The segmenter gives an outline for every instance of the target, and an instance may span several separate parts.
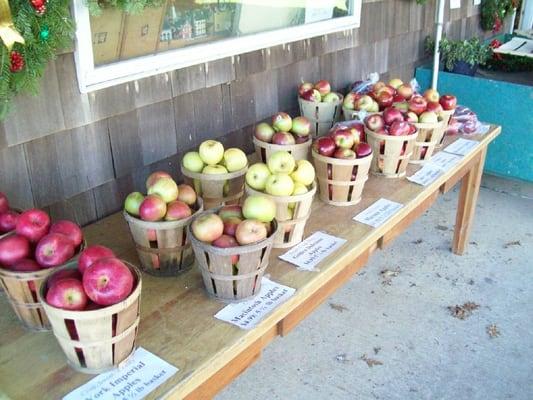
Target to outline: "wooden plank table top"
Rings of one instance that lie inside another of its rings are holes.
[[[365,187],[362,200],[358,205],[347,207],[333,207],[315,199],[311,216],[306,227],[305,238],[318,229],[348,240],[344,246],[318,265],[318,271],[304,272],[278,258],[286,249],[273,250],[267,272],[271,279],[296,289],[294,296],[267,316],[254,330],[245,331],[212,317],[226,305],[208,298],[205,292],[199,271],[195,268],[179,277],[158,278],[143,274],[141,317],[138,344],[180,369],[177,373],[148,397],[177,399],[190,398],[206,399],[211,397],[259,357],[262,348],[278,335],[285,335],[301,320],[365,264],[372,251],[387,244],[430,206],[440,193],[448,190],[461,180],[462,184],[457,215],[456,228],[452,248],[458,254],[464,252],[473,215],[487,146],[501,131],[500,127],[492,126],[486,134],[467,137],[481,143],[457,164],[428,186],[423,187],[403,179],[389,179],[371,176]],[[0,298],[0,395],[13,399],[58,399],[94,377],[73,371],[67,364],[66,359],[52,333],[35,333],[25,331],[21,326],[4,296]],[[134,263],[138,262],[133,242],[120,212],[87,227],[85,233],[88,243],[109,245],[120,257]],[[405,205],[382,227],[375,228],[353,221],[351,218],[380,198],[385,198]],[[414,173],[421,166],[409,166],[408,175]],[[447,144],[458,138],[454,137],[447,139]]]

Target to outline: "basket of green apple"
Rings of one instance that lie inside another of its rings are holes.
[[[262,122],[256,125],[253,140],[257,157],[265,164],[270,156],[277,151],[287,151],[297,160],[308,159],[311,142],[310,138],[311,124],[307,118],[300,116],[292,118],[287,113],[279,112],[272,117],[272,125]]]
[[[238,205],[225,206],[205,211],[194,218],[189,228],[192,245],[198,265],[202,275],[206,290],[209,296],[224,302],[241,302],[253,297],[259,293],[261,288],[261,280],[267,268],[274,238],[279,230],[275,219],[276,205],[271,199],[263,196],[250,196],[245,199],[242,208]]]
[[[246,175],[246,195],[265,196],[276,204],[276,219],[280,228],[278,234],[274,237],[273,248],[284,248],[291,247],[302,241],[306,223],[310,215],[313,198],[316,192],[315,173],[313,165],[308,160],[300,160],[296,161],[292,155],[285,151],[279,151],[272,154],[266,163],[257,163],[251,166]]]
[[[0,283],[5,292],[7,299],[21,322],[28,329],[34,331],[50,330],[50,323],[38,299],[37,293],[47,276],[55,269],[76,258],[85,245],[81,228],[74,222],[66,220],[51,222],[50,216],[44,210],[34,209],[23,211],[17,218],[14,231],[0,238]]]
[[[194,256],[187,235],[187,227],[193,216],[203,210],[202,203],[191,186],[184,184],[178,185],[168,173],[163,171],[158,171],[151,174],[146,181],[147,196],[137,192],[130,193],[126,198],[124,205],[124,217],[128,224],[136,249],[142,270],[150,275],[159,276],[173,276],[188,270],[194,262]]]
[[[186,183],[193,186],[198,196],[202,198],[204,209],[208,209],[217,207],[221,205],[239,204],[244,192],[244,182],[245,176],[248,166],[248,161],[245,153],[241,150],[237,148],[230,148],[225,150],[221,142],[213,140],[206,140],[199,147],[198,152],[192,151],[185,154],[182,161],[181,171],[185,178]]]
[[[77,263],[71,263],[50,274],[38,291],[39,299],[50,322],[53,333],[67,358],[68,364],[77,371],[92,374],[98,374],[122,365],[134,352],[140,318],[140,299],[142,280],[140,271],[134,265],[116,258],[112,250],[102,245],[88,246],[80,255]]]
[[[365,141],[364,125],[359,121],[355,120],[336,124],[328,136],[324,136],[315,140],[312,149],[313,162],[316,169],[320,198],[323,202],[336,206],[350,206],[360,202],[365,183],[368,179],[368,174],[372,158],[372,149]]]
[[[300,114],[308,119],[311,123],[311,132],[314,137],[320,136],[328,132],[334,124],[340,117],[343,101],[343,97],[340,93],[332,92],[330,83],[325,80],[320,80],[314,84],[307,82],[302,83],[298,89],[298,98],[300,110]]]

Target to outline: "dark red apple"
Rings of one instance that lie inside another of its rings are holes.
[[[132,272],[123,262],[116,258],[103,258],[94,262],[83,274],[83,287],[88,297],[95,303],[106,306],[115,304],[127,298],[133,289],[134,278]]]
[[[444,110],[448,111],[453,110],[456,108],[457,104],[457,100],[455,96],[446,94],[440,97],[439,102]]]
[[[83,238],[83,234],[81,228],[75,223],[71,221],[65,220],[61,220],[52,224],[50,228],[50,233],[57,233],[62,234],[69,238],[72,242],[75,248],[81,245]]]
[[[413,96],[409,101],[409,111],[411,111],[417,114],[418,115],[422,114],[426,109],[427,107],[427,102],[425,98],[421,96]]]
[[[391,107],[394,101],[394,96],[387,91],[383,91],[378,94],[378,95],[376,99],[381,110],[382,110],[388,107]]]
[[[230,218],[223,219],[224,226],[224,230],[223,231],[224,235],[235,236],[235,234],[237,227],[242,220],[241,218],[235,217],[228,217]]]
[[[38,243],[35,252],[35,259],[42,268],[46,268],[55,267],[65,263],[67,261],[74,256],[75,248],[71,239],[64,235],[57,233],[50,233],[42,238]]]
[[[21,272],[26,272],[39,271],[42,269],[41,268],[38,263],[34,260],[27,258],[25,258],[18,261],[10,267],[11,270]]]
[[[29,242],[26,237],[16,234],[1,238],[0,240],[0,265],[5,266],[11,266],[21,260],[29,257],[31,251]]]
[[[7,197],[4,193],[0,192],[0,214],[2,214],[8,211],[9,209],[9,202]]]
[[[19,217],[19,213],[13,210],[7,210],[6,212],[2,213],[0,213],[0,234],[8,232],[15,230],[17,222]]]
[[[314,87],[314,85],[312,83],[308,82],[304,82],[299,86],[298,90],[299,96],[301,96],[306,92],[313,89]]]
[[[393,136],[397,136],[408,135],[410,131],[410,125],[408,122],[402,121],[395,121],[389,128],[389,135]]]
[[[235,237],[227,235],[228,234],[224,234],[210,244],[214,246],[220,248],[226,248],[237,247],[240,245],[239,244],[235,238]],[[231,256],[231,262],[233,265],[237,264],[239,260],[239,254],[235,254]]]
[[[385,126],[385,122],[382,116],[378,114],[374,114],[367,116],[365,119],[365,123],[366,127],[372,131],[376,131]]]
[[[114,252],[110,249],[104,246],[98,245],[92,245],[83,250],[80,255],[78,261],[78,267],[79,271],[83,274],[86,269],[96,261],[103,258],[108,258],[115,257]]]
[[[321,155],[329,157],[333,156],[333,152],[334,153],[336,149],[336,145],[334,140],[330,137],[320,137],[313,143],[313,147],[314,151]]]
[[[306,101],[319,102],[321,101],[321,96],[319,91],[315,89],[311,89],[311,90],[306,91],[299,96]]]
[[[370,145],[366,143],[362,142],[355,146],[354,150],[356,154],[357,158],[363,158],[368,156],[372,154],[372,149]]]
[[[76,279],[80,281],[80,283],[82,279],[82,275],[78,269],[63,269],[61,270],[51,274],[47,281],[47,284],[49,288],[59,281],[65,279]]]
[[[428,102],[427,104],[426,111],[430,112],[434,112],[438,114],[443,111],[443,108],[440,103],[436,102]]]
[[[88,300],[87,304],[84,310],[86,311],[90,311],[97,310],[105,307],[100,305],[96,303],[95,303],[90,300]]]
[[[357,159],[356,154],[352,149],[340,148],[336,150],[333,156],[335,157],[333,158],[344,159]]]
[[[398,94],[397,94],[393,96],[393,104],[396,103],[403,103],[405,101],[404,97]]]
[[[295,143],[295,139],[293,135],[287,132],[281,132],[281,131],[275,133],[272,138],[272,142],[273,144],[282,145],[294,145]]]
[[[68,278],[57,282],[48,289],[46,296],[46,302],[51,306],[67,310],[80,311],[85,309],[88,299],[81,281],[76,279]]]
[[[400,110],[390,107],[392,108],[388,108],[383,111],[383,118],[386,125],[391,125],[393,122],[398,121],[404,121],[404,117],[401,112]]]
[[[26,237],[30,242],[35,243],[37,242],[48,233],[50,226],[50,216],[45,212],[38,209],[32,209],[25,211],[19,216],[16,228],[17,234]]]

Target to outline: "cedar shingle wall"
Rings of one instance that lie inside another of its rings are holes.
[[[216,138],[226,145],[243,147],[247,152],[252,152],[251,133],[255,122],[282,110],[297,114],[296,87],[302,78],[312,81],[322,78],[330,80],[335,88],[342,90],[350,83],[374,71],[382,72],[384,80],[396,76],[409,80],[424,57],[423,41],[434,29],[435,0],[429,0],[427,6],[418,6],[414,0],[364,0],[360,28],[278,46],[186,68],[86,94],[78,93],[73,53],[62,54],[47,68],[39,97],[23,96],[17,99],[14,111],[0,127],[0,191],[5,191],[19,209],[34,206],[48,209],[54,218],[69,217],[85,224],[119,210],[125,195],[132,190],[142,190],[146,176],[156,169],[166,169],[179,178],[179,162],[182,154],[208,138]],[[483,34],[479,28],[478,9],[471,0],[462,0],[461,10],[447,11],[445,31],[449,37],[462,38]]]

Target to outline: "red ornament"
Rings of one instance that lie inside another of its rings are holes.
[[[30,0],[30,2],[32,6],[36,11],[37,14],[39,15],[43,15],[46,11],[46,4],[47,0]]]
[[[10,67],[10,71],[14,73],[21,71],[23,68],[25,63],[22,54],[16,51],[12,51],[10,57],[11,64]]]

